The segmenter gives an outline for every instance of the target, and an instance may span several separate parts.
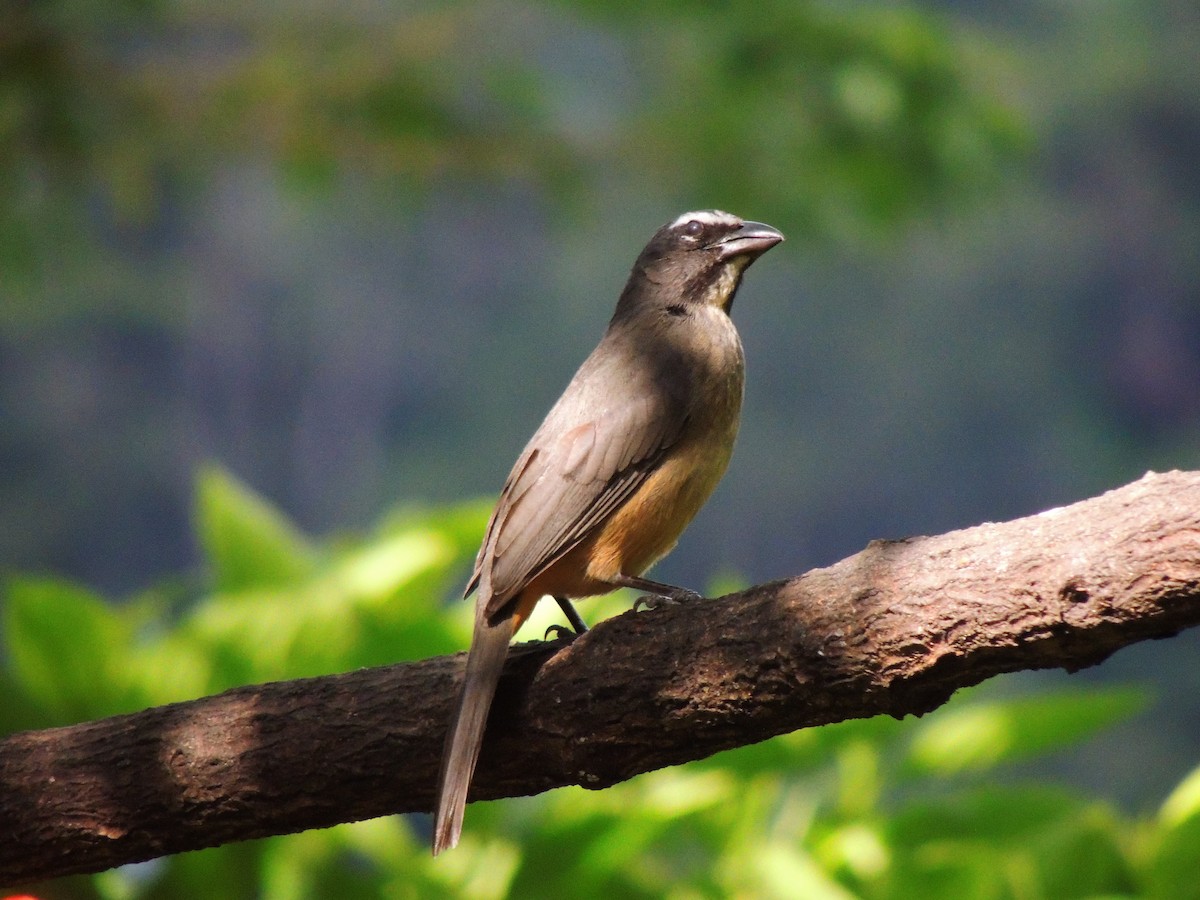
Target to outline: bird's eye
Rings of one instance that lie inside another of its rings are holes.
[[[691,220],[683,227],[683,234],[690,237],[698,237],[702,232],[704,227],[702,222],[698,220]]]

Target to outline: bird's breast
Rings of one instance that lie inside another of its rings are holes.
[[[720,347],[709,346],[702,364],[693,366],[693,382],[686,422],[678,440],[664,452],[652,472],[634,494],[599,527],[584,549],[589,577],[603,581],[617,574],[639,575],[670,550],[717,485],[731,459],[739,424],[744,374],[740,344],[734,331],[732,342],[722,341]]]
[[[656,390],[683,424],[676,437],[651,459],[652,469],[629,497],[575,546],[532,580],[527,592],[579,597],[610,592],[615,575],[639,575],[673,548],[679,537],[713,491],[729,464],[738,430],[743,389],[744,365],[740,341],[730,319],[718,310],[711,310],[712,322],[699,321],[665,335],[642,331],[644,342],[640,347],[642,372],[657,371],[649,390]]]

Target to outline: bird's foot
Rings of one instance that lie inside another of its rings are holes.
[[[635,613],[643,609],[654,610],[666,606],[674,606],[690,602],[700,601],[704,598],[696,592],[685,589],[677,589],[673,593],[644,595],[636,599],[632,608]]]
[[[586,624],[578,612],[566,597],[555,597],[556,602],[566,617],[573,631],[576,636],[584,634],[589,630]],[[553,626],[547,631],[547,635],[550,630],[557,630],[560,636],[566,632],[561,626]]]

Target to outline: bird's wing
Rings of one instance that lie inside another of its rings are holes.
[[[656,466],[663,453],[678,439],[687,417],[682,404],[671,400],[659,390],[628,391],[635,401],[604,404],[597,413],[573,424],[552,412],[519,459],[503,489],[476,564],[473,588],[487,569],[489,592],[487,615],[496,614],[530,580],[575,545],[637,489]]]

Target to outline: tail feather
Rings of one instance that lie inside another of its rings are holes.
[[[483,614],[483,604],[478,604],[474,632],[459,700],[447,736],[438,788],[438,803],[435,818],[432,849],[435,856],[443,850],[453,848],[458,842],[461,832],[467,794],[479,754],[487,718],[517,622],[512,616],[490,625]]]

